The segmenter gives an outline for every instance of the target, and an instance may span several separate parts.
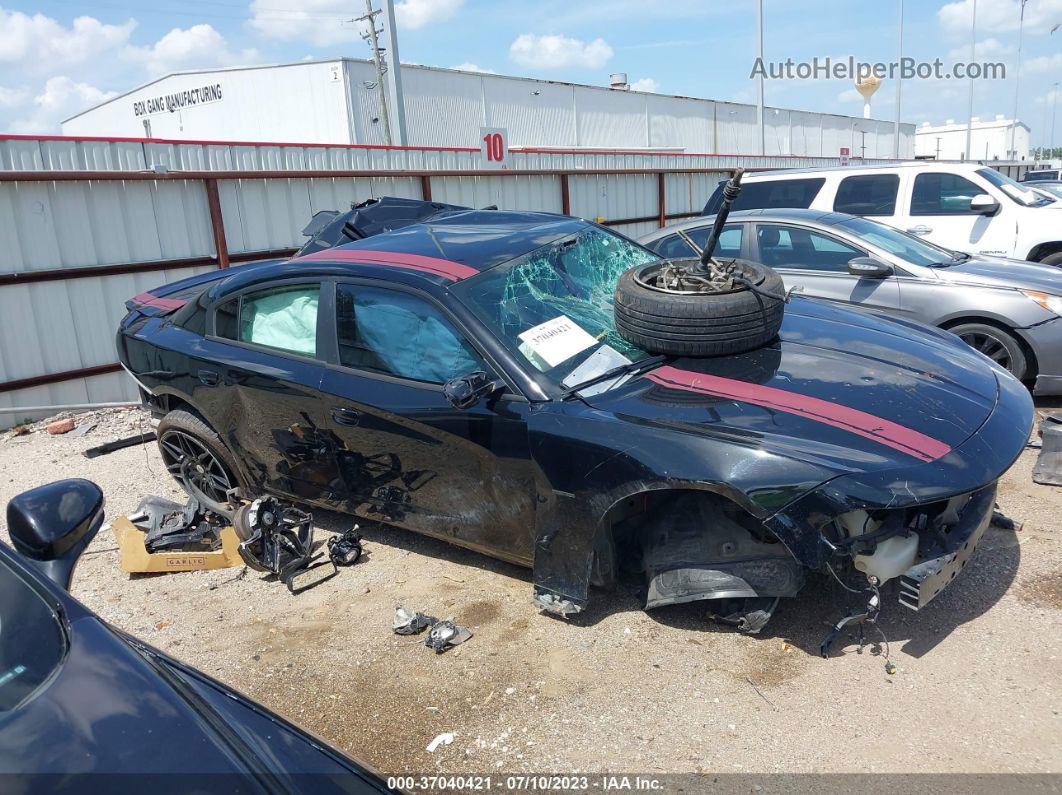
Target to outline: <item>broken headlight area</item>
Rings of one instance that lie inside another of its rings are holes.
[[[899,508],[853,510],[840,515],[822,528],[822,541],[830,550],[829,570],[836,574],[839,562],[848,557],[852,568],[875,587],[899,577],[900,603],[916,611],[925,606],[963,570],[992,519],[996,489],[995,483],[976,491],[954,496],[949,499]]]

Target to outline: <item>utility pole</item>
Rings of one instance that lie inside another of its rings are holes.
[[[1057,104],[1059,89],[1059,82],[1057,81],[1053,85],[1052,102],[1051,138],[1049,145],[1053,151],[1056,145],[1055,130],[1055,125],[1057,118]]]
[[[968,76],[969,86],[968,120],[967,127],[965,150],[963,154],[965,160],[971,159],[971,145],[973,114],[974,90],[974,80]],[[970,55],[970,63],[972,64],[975,60],[976,26],[976,22],[977,0],[973,0],[972,7],[972,13]]]
[[[866,130],[859,130],[861,137],[861,148],[860,146],[861,154],[861,159],[865,161],[865,151],[866,147],[865,144],[865,140]]]
[[[759,154],[765,155],[764,102],[764,84],[763,69],[758,77],[758,94],[757,115]],[[761,65],[763,63],[764,46],[763,41],[763,0],[757,0],[758,53]]]
[[[896,108],[894,124],[894,158],[898,160],[900,157],[900,134],[901,100],[902,74],[897,77],[896,84]],[[903,56],[903,29],[904,7],[903,0],[899,0],[899,25],[898,48],[898,56],[897,63],[902,66]]]
[[[382,12],[372,9],[372,0],[365,0],[367,12],[364,16],[358,18],[354,21],[366,21],[368,25],[368,33],[362,36],[369,40],[372,51],[377,80],[376,85],[379,94],[381,114],[381,120],[383,124],[385,141],[386,145],[392,145],[387,98],[387,90],[384,83],[384,68],[377,36],[382,31],[377,30],[375,17]]]
[[[1023,27],[1024,12],[1025,6],[1028,0],[1020,0],[1019,36],[1017,54],[1017,65],[1014,104],[1014,113],[1012,119],[1010,142],[1010,151],[1012,159],[1017,160],[1017,154],[1015,146],[1015,137],[1018,118],[1018,112],[1021,70]]]
[[[389,61],[386,76],[391,115],[394,120],[394,133],[395,143],[400,146],[408,145],[405,111],[402,87],[401,63],[399,53],[394,7],[394,0],[381,0],[384,14],[384,27],[385,47]]]

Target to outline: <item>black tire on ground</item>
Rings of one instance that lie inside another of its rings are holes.
[[[995,326],[978,323],[965,323],[949,328],[949,331],[958,336],[969,345],[1005,368],[1021,381],[1027,377],[1027,359],[1021,346],[1012,335]]]
[[[739,353],[761,347],[775,338],[781,325],[784,311],[784,286],[780,275],[769,267],[749,262],[740,262],[741,269],[757,284],[760,295],[748,289],[712,294],[676,294],[651,289],[636,281],[636,275],[656,265],[639,266],[624,273],[617,282],[614,301],[614,314],[617,331],[626,340],[650,353],[689,356],[715,356]],[[761,293],[780,296],[775,300]]]
[[[1042,264],[1054,266],[1062,266],[1062,252],[1059,252],[1052,254],[1045,257],[1040,261]]]
[[[241,485],[236,462],[215,431],[200,417],[184,409],[177,409],[168,413],[159,423],[157,439],[160,452],[169,472],[189,495],[197,498],[207,509],[228,515],[231,511],[224,498],[224,491]]]

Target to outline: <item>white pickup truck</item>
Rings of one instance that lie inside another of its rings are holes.
[[[843,212],[872,218],[956,251],[1034,261],[1062,266],[1062,200],[1054,200],[984,165],[928,161],[878,166],[864,165],[815,169],[796,169],[745,174],[742,190],[731,209],[800,208]],[[704,215],[713,215],[720,202],[723,182],[717,188],[704,208]]]

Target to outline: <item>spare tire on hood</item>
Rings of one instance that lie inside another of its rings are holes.
[[[782,322],[785,302],[784,286],[780,274],[761,264],[740,260],[734,262],[735,281],[731,288],[706,292],[674,288],[663,289],[657,286],[663,268],[692,264],[683,261],[661,260],[627,270],[618,280],[614,296],[614,316],[617,332],[627,341],[650,353],[686,356],[715,356],[740,353],[763,346],[776,337]]]

